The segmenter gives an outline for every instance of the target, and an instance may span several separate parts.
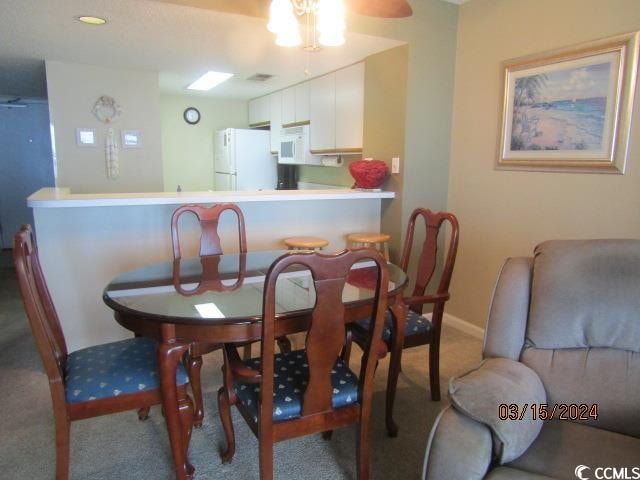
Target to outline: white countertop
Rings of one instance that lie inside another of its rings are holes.
[[[170,205],[194,203],[209,203],[232,202],[236,203],[251,202],[326,200],[348,200],[394,198],[396,193],[386,191],[376,192],[347,189],[313,190],[277,190],[241,191],[174,192],[116,193],[79,194],[72,194],[68,188],[42,188],[27,198],[28,206],[34,208],[90,207],[111,206]]]

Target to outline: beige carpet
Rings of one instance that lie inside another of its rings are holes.
[[[0,258],[0,425],[0,470],[3,479],[53,479],[55,462],[53,420],[47,380],[31,336],[18,294],[9,255],[4,251]],[[374,479],[415,479],[420,477],[425,446],[432,423],[439,412],[449,402],[446,395],[449,377],[473,366],[481,359],[481,341],[452,328],[445,327],[442,335],[441,358],[441,387],[444,394],[442,402],[431,402],[428,390],[427,346],[406,350],[403,359],[403,369],[398,385],[395,416],[400,429],[398,438],[390,439],[384,430],[384,394],[388,361],[384,360],[377,371],[371,439],[371,472]],[[117,479],[172,479],[168,440],[162,416],[157,406],[146,423],[138,421],[135,411],[75,422],[72,427],[71,478],[80,480]],[[222,465],[217,452],[224,439],[218,417],[214,393],[221,383],[220,351],[206,356],[203,371],[205,394],[205,422],[202,428],[194,431],[190,449],[190,458],[199,479],[243,479],[258,478],[257,441],[240,416],[234,412],[237,442],[236,456],[231,464]],[[355,479],[355,428],[345,428],[335,432],[331,441],[325,441],[318,435],[282,442],[275,447],[275,479]],[[354,355],[352,367],[357,367],[358,355]]]

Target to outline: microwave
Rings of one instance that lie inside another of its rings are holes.
[[[280,146],[278,154],[278,163],[285,164],[304,164],[321,165],[321,157],[316,155],[311,154],[309,144],[309,125],[302,125],[298,126],[282,128],[280,138]]]

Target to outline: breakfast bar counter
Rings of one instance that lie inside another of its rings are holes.
[[[171,214],[180,205],[194,203],[205,205],[224,202],[237,203],[242,210],[245,218],[248,247],[250,251],[284,248],[283,239],[292,236],[321,236],[330,242],[326,250],[330,252],[345,249],[345,234],[361,231],[379,232],[382,204],[394,198],[394,192],[374,192],[345,189],[315,190],[275,190],[220,192],[158,192],[136,193],[76,194],[64,188],[45,188],[31,195],[27,201],[33,212],[41,262],[71,351],[91,345],[126,338],[131,334],[113,323],[112,313],[101,301],[102,292],[108,281],[121,273],[143,265],[172,259],[170,224]],[[193,216],[186,216],[181,222],[181,242],[186,256],[195,255],[199,238],[199,228]],[[224,214],[220,222],[223,251],[231,253],[237,251],[237,227],[234,215]]]

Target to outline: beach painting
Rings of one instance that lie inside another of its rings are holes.
[[[505,85],[499,165],[530,166],[541,166],[552,170],[555,166],[568,167],[610,166],[616,153],[619,113],[627,107],[621,104],[623,95],[628,87],[627,49],[611,47],[591,50],[582,48],[572,52],[563,51],[558,54],[541,55],[505,63]]]

